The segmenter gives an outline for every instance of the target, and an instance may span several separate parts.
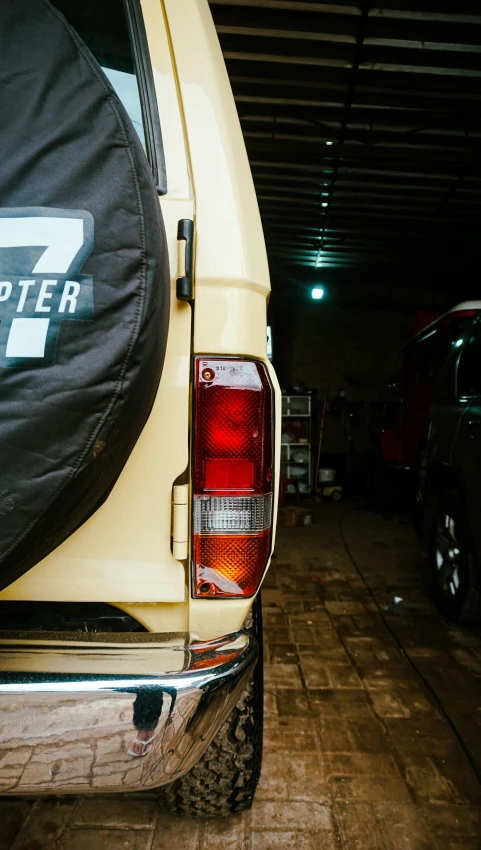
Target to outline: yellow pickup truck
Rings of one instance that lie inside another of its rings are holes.
[[[255,192],[233,96],[207,0],[20,0],[0,10],[0,45],[3,67],[13,66],[3,123],[9,167],[4,170],[0,216],[0,363],[3,387],[1,440],[5,465],[0,479],[0,794],[130,792],[157,787],[172,810],[192,814],[224,814],[250,807],[259,776],[262,750],[262,629],[259,590],[273,550],[279,474],[279,388],[266,352],[266,305],[270,290],[267,258]]]

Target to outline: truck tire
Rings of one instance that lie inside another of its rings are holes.
[[[465,507],[459,494],[455,489],[441,491],[434,496],[429,512],[429,523],[427,539],[429,564],[433,587],[434,600],[440,612],[449,619],[461,624],[481,622],[481,574],[478,560],[467,520]]]
[[[263,676],[261,599],[258,593],[245,625],[246,631],[255,636],[259,645],[259,657],[251,680],[239,701],[198,763],[185,775],[159,791],[161,805],[171,812],[196,817],[229,815],[251,808],[261,771],[263,731]]]

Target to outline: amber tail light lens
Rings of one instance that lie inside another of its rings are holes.
[[[195,361],[194,477],[193,558],[193,596],[198,597],[243,597],[253,595],[256,591],[269,558],[271,543],[273,458],[273,390],[264,364],[252,360],[198,357]]]

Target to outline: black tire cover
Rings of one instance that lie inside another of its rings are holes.
[[[170,289],[167,250],[158,197],[144,151],[124,108],[91,53],[59,12],[45,0],[4,0],[0,5],[0,398],[0,588],[5,587],[58,545],[103,502],[122,469],[148,417],[160,379],[167,337]]]

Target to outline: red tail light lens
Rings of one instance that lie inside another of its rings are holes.
[[[240,597],[253,595],[256,591],[269,557],[271,541],[273,442],[272,434],[273,392],[265,366],[260,362],[238,359],[196,358],[195,367],[193,592],[195,597]]]

